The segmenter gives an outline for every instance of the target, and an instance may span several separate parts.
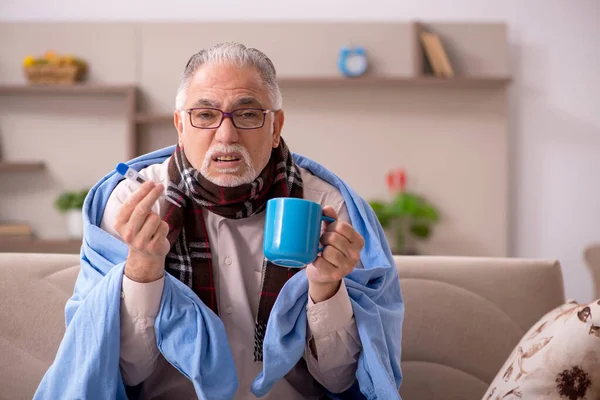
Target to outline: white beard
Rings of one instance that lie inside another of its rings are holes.
[[[239,144],[225,145],[218,143],[209,148],[205,156],[200,172],[206,179],[216,185],[224,187],[234,187],[253,182],[258,176],[258,174],[252,165],[250,156],[247,150]],[[235,152],[240,154],[243,162],[246,168],[244,174],[240,176],[234,174],[240,167],[232,168],[217,169],[217,172],[224,175],[216,176],[210,176],[209,167],[213,160],[213,155],[218,152],[227,153],[231,153]]]

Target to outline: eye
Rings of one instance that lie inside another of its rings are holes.
[[[197,118],[204,119],[214,119],[216,114],[216,113],[208,111],[199,111],[196,115]]]
[[[249,119],[253,118],[256,118],[259,114],[257,111],[253,110],[245,110],[239,115],[243,118],[247,118]]]

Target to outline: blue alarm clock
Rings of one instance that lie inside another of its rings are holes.
[[[350,77],[357,77],[365,74],[368,67],[368,63],[366,51],[363,47],[343,47],[340,52],[338,66],[343,75]]]

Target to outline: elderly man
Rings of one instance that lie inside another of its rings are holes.
[[[112,172],[91,189],[84,207],[85,232],[79,277],[66,307],[67,329],[55,361],[39,385],[35,399],[75,398],[214,399],[319,399],[341,395],[383,400],[399,398],[401,332],[404,308],[396,268],[380,225],[369,205],[330,171],[299,155],[292,155],[281,136],[284,118],[274,65],[262,52],[229,42],[194,54],[186,65],[176,99],[175,124],[178,134],[177,145],[145,155],[128,163],[148,180],[140,187]],[[322,253],[304,269],[278,267],[265,259],[262,246],[266,201],[278,197],[304,198],[323,205],[323,213],[333,219],[321,234]],[[164,193],[177,204],[165,201]]]
[[[127,180],[120,183],[109,197],[101,227],[129,244],[129,253],[124,271],[121,316],[121,368],[125,383],[132,386],[142,384],[143,398],[194,398],[194,389],[191,383],[162,357],[157,347],[154,331],[154,320],[158,312],[165,268],[184,282],[188,275],[172,248],[169,233],[183,226],[188,239],[194,236],[210,243],[210,251],[190,265],[207,263],[213,272],[215,290],[199,294],[206,304],[214,304],[223,323],[232,349],[239,381],[236,399],[256,398],[250,393],[251,383],[261,370],[260,363],[254,361],[255,323],[261,310],[260,299],[263,261],[262,242],[265,206],[268,199],[288,195],[312,200],[324,206],[324,214],[338,220],[328,226],[322,237],[324,251],[306,270],[309,286],[307,343],[303,361],[284,379],[277,382],[267,398],[278,399],[317,399],[323,396],[321,385],[333,392],[341,392],[351,386],[355,379],[356,364],[361,346],[348,294],[342,278],[358,263],[364,239],[351,227],[341,194],[334,187],[294,164],[289,151],[281,136],[284,119],[281,96],[271,61],[262,53],[239,44],[224,44],[194,54],[185,68],[176,100],[174,121],[178,134],[178,146],[174,157],[140,171],[149,181],[137,190]],[[185,205],[181,210],[166,202],[152,210],[165,187]],[[184,254],[193,250],[181,233],[175,243],[185,248]],[[160,218],[170,212],[179,213],[179,217],[168,216],[167,223]],[[190,197],[185,195],[180,185],[190,185]],[[295,179],[288,194],[285,178]]]

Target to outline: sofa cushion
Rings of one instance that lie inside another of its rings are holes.
[[[586,399],[600,399],[600,299],[591,303],[582,305],[572,302],[561,305],[545,315],[524,335],[494,379],[483,398],[484,400],[507,399],[581,400]]]
[[[565,302],[560,264],[552,260],[543,260],[473,257],[423,256],[395,256],[406,309],[402,335],[402,370],[404,377],[400,390],[403,399],[451,400],[480,399],[515,346],[530,327],[546,313]]]
[[[41,254],[1,254],[0,262],[0,399],[31,399],[41,379],[53,360],[65,330],[64,305],[71,295],[79,268],[79,257],[75,255]]]
[[[507,356],[529,327],[549,310],[564,302],[560,265],[556,261],[465,257],[396,257],[406,308],[403,332],[402,370],[404,375],[401,391],[403,399],[460,400],[481,398]],[[43,375],[53,360],[64,332],[64,304],[71,295],[79,269],[79,255],[25,254],[0,254],[0,399],[31,399]],[[461,350],[457,345],[466,346]]]

